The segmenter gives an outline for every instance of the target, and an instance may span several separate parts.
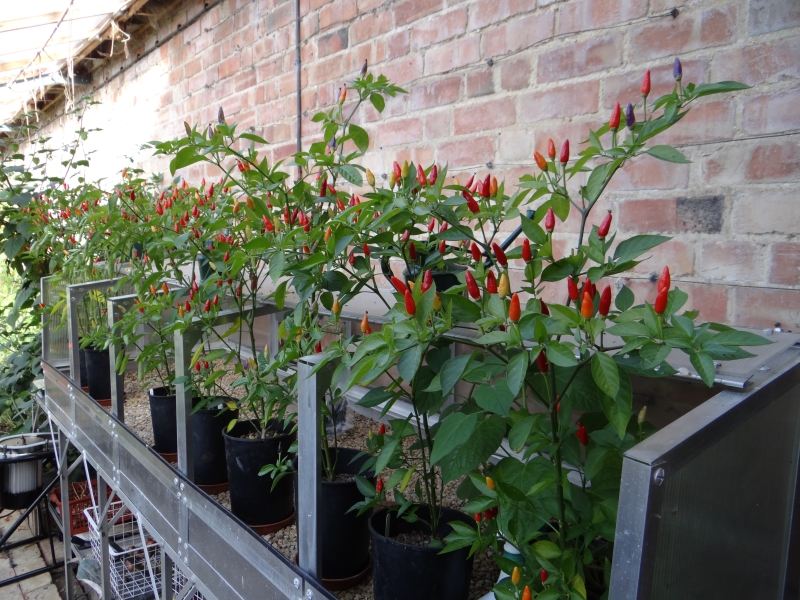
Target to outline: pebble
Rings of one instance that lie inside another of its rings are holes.
[[[153,445],[152,423],[146,386],[139,383],[134,373],[127,373],[125,380],[125,390],[127,394],[127,401],[125,405],[125,424],[148,445]],[[475,555],[469,600],[477,600],[491,590],[500,573],[499,567],[492,558],[490,552]],[[366,449],[365,441],[370,431],[377,435],[378,423],[349,410],[343,426],[344,431],[337,436],[340,447]],[[297,539],[296,526],[292,525],[281,531],[263,536],[266,541],[290,560],[294,560],[297,549]],[[370,575],[360,584],[348,590],[338,592],[337,597],[341,600],[373,600],[372,576]],[[462,480],[459,479],[444,486],[442,504],[447,507],[459,509],[466,503],[457,497],[456,491]],[[242,389],[231,389],[230,384],[237,377],[231,374],[221,378],[222,385],[227,388],[231,396],[240,397],[244,394]],[[230,494],[226,492],[212,497],[226,509],[230,511]],[[387,481],[391,471],[387,470],[381,475]],[[414,479],[408,488],[413,489]]]

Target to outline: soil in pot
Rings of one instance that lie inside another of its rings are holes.
[[[96,400],[107,400],[111,398],[111,377],[109,349],[100,350],[90,347],[85,347],[85,352],[87,375],[87,383],[89,390],[89,395]],[[124,386],[124,376],[117,373],[117,383],[119,390]]]
[[[148,390],[148,395],[153,432],[154,444],[153,448],[160,454],[173,454],[177,453],[176,397],[168,388],[160,387]]]
[[[233,399],[224,397],[213,398],[204,408],[198,410],[191,415],[191,422],[193,445],[194,482],[199,485],[206,486],[223,484],[228,481],[228,473],[225,452],[225,443],[221,430],[226,427],[231,420],[238,418],[238,411],[230,411],[220,412],[226,402]],[[197,405],[201,399],[193,398],[193,406]]]
[[[287,520],[294,512],[293,474],[281,478],[273,490],[273,479],[268,475],[260,476],[259,471],[267,464],[275,463],[280,456],[286,456],[289,448],[296,439],[296,434],[282,429],[280,422],[269,422],[273,434],[263,438],[249,436],[258,430],[248,421],[238,422],[230,431],[223,431],[231,507],[231,512],[249,525],[256,526],[267,525]]]
[[[356,511],[348,512],[353,505],[365,498],[356,485],[355,476],[359,474],[363,463],[370,457],[365,455],[351,462],[362,451],[350,449],[339,448],[334,480],[328,480],[323,473],[318,515],[322,572],[322,580],[340,580],[352,578],[361,573],[368,567],[370,556],[369,511],[359,516]],[[362,475],[374,481],[374,475],[370,472]],[[297,458],[293,463],[297,469]],[[353,585],[359,582],[355,580]]]
[[[438,554],[442,549],[416,545],[430,540],[430,533],[423,522],[408,523],[385,508],[373,513],[369,520],[373,557],[373,587],[375,600],[468,600],[473,560],[468,557],[469,547],[444,554]],[[457,510],[441,508],[442,512],[438,534],[442,539],[453,530],[448,523],[458,520],[474,528],[475,522],[471,517]],[[420,507],[418,514],[426,519],[427,507]],[[388,515],[389,537],[385,536]],[[404,543],[400,540],[406,540],[412,543]]]
[[[442,292],[461,283],[458,279],[457,274],[458,272],[466,270],[466,268],[458,265],[454,265],[445,270],[441,271],[437,270],[432,270],[432,275],[436,290]],[[404,270],[403,275],[407,283],[411,280],[415,280],[419,273],[419,265],[411,265],[411,272]]]

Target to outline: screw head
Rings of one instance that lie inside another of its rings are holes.
[[[177,485],[179,481],[178,478],[174,478],[173,482],[176,486]]]
[[[663,468],[659,468],[654,472],[653,479],[655,485],[660,486],[664,483],[665,477],[665,471]]]
[[[181,483],[180,485],[180,489],[183,490],[184,490],[185,486],[184,483]]]
[[[310,589],[309,588],[306,592],[305,596],[306,600],[312,600],[313,598],[313,591]]]
[[[300,588],[301,582],[299,578],[295,578],[293,582],[295,587],[295,588],[299,589]]]

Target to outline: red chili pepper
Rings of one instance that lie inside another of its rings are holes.
[[[384,435],[386,432],[386,428],[385,424],[381,423],[379,429],[379,433],[380,435]]]
[[[447,231],[447,230],[449,226],[447,222],[442,222],[440,225],[440,230],[439,228],[440,233]]]
[[[444,256],[446,253],[447,248],[446,247],[446,242],[445,240],[441,240],[439,244],[438,248],[440,255]]]
[[[511,298],[509,309],[509,319],[515,323],[519,321],[521,315],[520,300],[518,294],[514,293]]]
[[[532,254],[530,242],[527,238],[523,240],[522,251],[522,257],[525,262],[529,262],[532,258]]]
[[[384,489],[384,485],[383,480],[379,478],[376,485],[376,489],[377,493],[381,493]]]
[[[541,308],[541,313],[546,316],[550,316],[550,312],[544,300],[540,300]]]
[[[505,254],[501,247],[495,242],[493,242],[492,246],[497,262],[502,266],[507,266],[507,259]]]
[[[433,186],[438,178],[438,168],[436,164],[432,165],[430,172],[429,181],[429,185]]]
[[[409,230],[405,230],[401,238],[401,242],[405,244],[408,240],[410,236],[410,234]]]
[[[316,343],[315,347],[315,351],[316,353],[320,353],[322,352],[322,348],[321,341],[320,341]]]
[[[569,141],[568,139],[563,142],[562,147],[560,153],[559,159],[561,163],[567,163],[569,160]]]
[[[538,167],[543,171],[547,171],[547,161],[538,151],[534,151],[534,159]]]
[[[408,289],[405,292],[404,297],[405,307],[408,314],[413,316],[416,312],[416,307],[415,302],[411,293]]]
[[[552,208],[548,208],[548,210],[545,216],[545,228],[548,233],[553,233],[555,226],[555,216]]]
[[[666,288],[661,291],[658,294],[655,302],[654,309],[657,314],[663,314],[665,310],[667,305],[668,297],[669,290]]]
[[[417,256],[416,249],[414,243],[415,242],[410,242],[408,250],[409,250],[409,257],[411,261],[416,260]]]
[[[568,294],[571,301],[577,301],[579,297],[579,291],[576,283],[572,276],[567,278]]]
[[[486,284],[486,291],[490,294],[496,294],[498,290],[497,289],[497,283],[496,278],[493,271],[489,270],[487,274],[485,282]]]
[[[195,366],[197,372],[201,371],[202,367],[201,363],[198,361]]]
[[[620,120],[620,112],[621,114],[620,104],[617,102],[612,110],[612,112],[609,121],[609,126],[611,130],[617,130],[619,126]]]
[[[611,303],[611,290],[610,286],[606,286],[602,293],[601,293],[598,312],[602,316],[607,316],[610,309]]]
[[[469,191],[463,189],[462,196],[466,199],[469,210],[474,214],[479,212],[480,208],[477,202]]]
[[[185,301],[185,311],[187,311],[187,312],[191,310],[191,305],[189,301]]]
[[[481,259],[482,255],[480,249],[477,244],[478,243],[472,242],[471,247],[471,254],[474,261],[479,262]]]
[[[337,197],[336,200],[337,204],[337,208],[341,211],[343,211],[347,208],[346,207],[341,199]]]
[[[430,289],[433,283],[432,271],[429,269],[424,272],[421,289],[422,293],[424,293],[429,289]]]
[[[589,442],[589,437],[585,427],[582,423],[578,422],[578,430],[576,431],[576,435],[580,442],[583,446],[587,446]]]
[[[556,155],[556,152],[555,145],[552,139],[548,139],[548,155],[551,160],[555,159]]]
[[[401,180],[402,171],[400,166],[397,161],[393,161],[393,170],[397,181]]]
[[[476,514],[475,512],[473,517],[476,522],[479,523],[482,521],[482,513],[478,512]]]
[[[404,295],[408,289],[404,282],[396,276],[391,276],[391,282],[397,291],[399,293]]]
[[[474,179],[474,173],[469,179],[465,185],[464,187],[468,189],[472,186]]]
[[[230,258],[229,252],[227,251],[226,251],[223,258],[223,262],[228,262]]]
[[[545,583],[548,577],[548,574],[546,570],[545,569],[541,569],[540,574],[540,579],[543,584]]]
[[[663,270],[660,278],[658,284],[658,289],[657,287],[659,293],[665,290],[669,290],[671,285],[671,281],[669,267],[665,266]]]
[[[598,228],[598,238],[604,239],[608,234],[612,220],[612,215],[610,209],[608,213]]]
[[[369,257],[371,252],[369,246],[365,243],[363,243],[363,251],[365,256]]]
[[[537,357],[537,365],[539,369],[542,373],[548,372],[549,368],[549,364],[546,357],[546,353],[543,347]]]
[[[466,271],[465,278],[468,292],[471,297],[476,300],[480,298],[480,292],[476,281],[473,275],[470,271]]]
[[[417,167],[417,179],[419,184],[425,186],[423,185],[427,185],[427,179],[424,170],[421,165],[422,164],[418,164]]]
[[[356,258],[354,253],[351,252],[351,253],[348,258],[349,264],[354,266]]]
[[[651,87],[650,74],[650,70],[647,70],[644,74],[642,79],[641,92],[643,96],[649,95]]]
[[[429,232],[433,232],[433,231],[435,228],[436,221],[432,218],[429,222],[427,226],[428,233]]]
[[[584,318],[588,319],[592,317],[594,310],[593,302],[589,292],[585,290],[583,294],[583,297],[581,305],[581,313]]]
[[[206,300],[204,306],[204,310],[207,312],[209,312],[211,308],[211,300],[209,299],[210,300]]]
[[[217,294],[215,294],[212,303],[214,306],[217,306],[219,302],[219,295]]]
[[[492,514],[491,510],[485,510],[483,514],[485,520],[489,521],[490,520],[493,518],[493,514]]]

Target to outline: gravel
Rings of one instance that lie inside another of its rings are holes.
[[[134,373],[127,373],[125,380],[125,390],[127,394],[127,401],[125,407],[125,424],[148,445],[153,445],[152,423],[150,416],[146,384],[139,384]],[[500,572],[491,555],[491,551],[475,556],[469,600],[476,600],[491,590]],[[340,447],[359,449],[365,449],[365,441],[370,431],[377,433],[378,423],[349,410],[346,421],[348,429],[337,437]],[[296,526],[292,525],[278,532],[262,536],[266,541],[292,561],[297,553],[297,539]],[[359,585],[336,594],[342,600],[373,600],[372,578],[371,574]],[[459,509],[466,503],[457,497],[456,491],[461,479],[444,485],[442,505],[451,508]],[[229,395],[241,398],[243,390],[228,387],[235,378],[232,374],[222,378],[222,384],[230,391]],[[230,511],[230,499],[229,492],[211,496],[224,507]],[[389,478],[390,471],[388,470],[381,474],[385,481]],[[414,479],[408,488],[413,489]]]

